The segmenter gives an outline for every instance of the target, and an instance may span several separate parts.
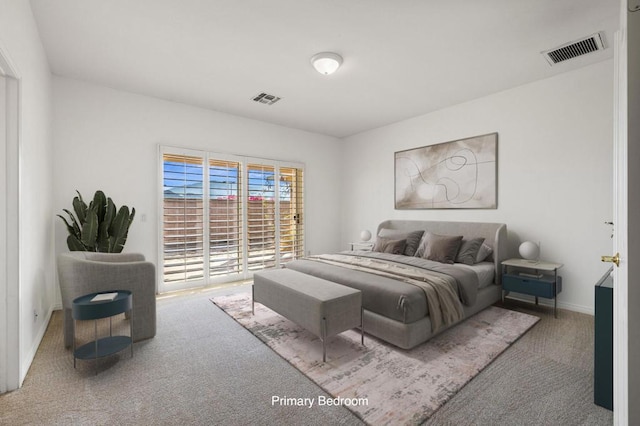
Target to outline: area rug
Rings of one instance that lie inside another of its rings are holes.
[[[212,298],[213,302],[282,357],[335,398],[327,402],[318,396],[312,403],[340,403],[371,425],[421,424],[485,367],[538,321],[538,317],[491,306],[427,342],[411,350],[403,350],[367,335],[364,348],[360,343],[360,331],[349,330],[327,340],[327,362],[322,363],[322,345],[319,338],[259,303],[255,303],[255,316],[251,312],[251,296],[247,293]],[[295,395],[288,395],[290,404],[306,404],[308,401],[294,401]]]

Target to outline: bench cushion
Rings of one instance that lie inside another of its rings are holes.
[[[255,302],[259,302],[318,336],[322,336],[322,319],[326,318],[326,337],[331,336],[361,325],[361,306],[362,296],[361,291],[289,269],[273,269],[254,273],[253,297]]]

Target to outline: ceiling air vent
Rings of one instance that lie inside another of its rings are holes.
[[[281,99],[281,98],[274,95],[272,95],[262,92],[252,97],[251,99],[256,102],[268,105],[272,105]]]
[[[558,63],[597,51],[605,49],[604,35],[601,31],[597,33],[579,40],[568,43],[551,50],[541,52],[550,65],[554,65]]]

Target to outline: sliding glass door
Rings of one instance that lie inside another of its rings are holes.
[[[250,278],[255,271],[279,266],[283,263],[304,255],[303,198],[303,165],[276,161],[208,153],[165,147],[160,147],[161,175],[161,206],[163,218],[160,231],[162,272],[159,287],[161,292]]]

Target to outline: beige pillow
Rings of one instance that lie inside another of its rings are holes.
[[[425,241],[425,249],[422,257],[426,259],[449,264],[453,264],[455,260],[462,241],[463,236],[447,236],[429,233],[426,234]]]

